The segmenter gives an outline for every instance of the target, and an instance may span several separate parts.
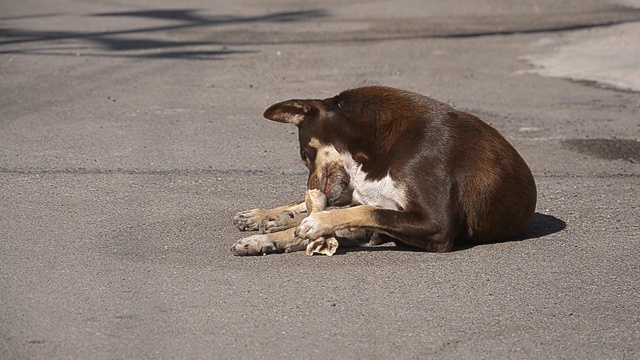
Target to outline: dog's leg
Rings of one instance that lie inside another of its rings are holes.
[[[359,205],[354,207],[330,210],[311,214],[303,220],[294,233],[295,236],[306,238],[312,241],[320,237],[345,229],[368,229],[388,235],[408,245],[416,246],[428,251],[437,252],[451,251],[455,239],[450,232],[450,228],[443,219],[432,219],[428,220],[423,216],[416,213],[384,209],[367,205]]]
[[[326,254],[332,256],[339,245],[350,246],[358,246],[373,238],[371,232],[364,229],[342,229],[325,237],[320,237],[313,240],[297,237],[295,234],[295,227],[284,231],[251,236],[240,240],[232,246],[231,251],[236,255],[264,255],[270,253],[306,250],[307,256],[316,253]],[[327,202],[326,196],[318,190],[313,189],[307,191],[305,195],[305,201],[306,213],[311,214],[324,210]]]
[[[302,238],[299,238],[294,235],[295,229],[290,227],[290,229],[278,232],[270,232],[266,234],[252,236],[239,240],[231,249],[235,255],[261,255],[277,252],[288,252],[297,251],[305,249],[309,252],[308,246],[310,241]],[[323,210],[326,205],[326,196],[318,190],[307,190],[305,197],[305,201],[302,205],[305,209],[306,213]],[[337,243],[334,238],[333,248],[325,249],[332,254],[337,247]],[[267,219],[263,219],[261,225],[262,226]],[[296,210],[301,210],[299,205]],[[290,209],[286,209],[283,211],[290,211]]]
[[[238,241],[232,246],[231,250],[233,254],[238,256],[255,255],[263,255],[273,253],[285,253],[306,250],[311,240],[297,237],[294,235],[295,227],[284,231],[274,233],[253,235],[242,239]],[[368,245],[367,241],[372,237],[372,232],[362,229],[345,229],[337,231],[333,236],[338,243],[338,247],[355,247]],[[371,243],[372,246],[378,243]]]
[[[255,209],[247,210],[236,214],[233,220],[235,226],[242,231],[253,231],[258,230],[262,233],[270,233],[282,231],[299,225],[301,221],[306,215],[306,206],[304,202],[284,206],[269,210]]]
[[[242,256],[247,255],[263,255],[271,253],[291,252],[305,250],[309,242],[308,239],[299,238],[294,235],[295,228],[291,228],[284,231],[272,233],[255,235],[244,238],[236,242],[231,249],[234,255]]]

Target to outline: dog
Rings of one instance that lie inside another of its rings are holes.
[[[260,230],[261,234],[239,240],[232,248],[234,255],[256,255],[304,250],[309,242],[322,237],[336,237],[339,243],[352,245],[375,244],[391,241],[432,252],[449,252],[457,245],[473,245],[515,240],[522,237],[534,214],[537,197],[536,185],[530,169],[519,154],[498,131],[475,116],[423,95],[388,87],[371,86],[347,90],[334,97],[321,100],[289,100],[272,105],[264,113],[264,118],[281,123],[295,124],[299,131],[300,155],[309,171],[307,189],[317,189],[326,195],[328,209],[307,215],[304,202],[269,210],[252,209],[236,214],[233,221],[240,230]]]

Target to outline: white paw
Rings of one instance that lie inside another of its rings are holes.
[[[235,215],[233,221],[234,225],[241,231],[251,231],[258,230],[261,221],[265,215],[265,211],[258,209],[252,209],[240,212]]]
[[[242,239],[238,241],[232,246],[231,250],[233,254],[238,256],[255,255],[264,255],[269,253],[273,253],[278,251],[274,242],[270,239],[268,235],[254,235],[249,237]]]
[[[326,220],[326,211],[322,211],[320,212],[311,214],[303,220],[296,230],[295,236],[307,239],[314,240],[324,235],[328,235],[332,234],[334,230],[332,225]]]
[[[267,217],[261,220],[259,225],[259,229],[260,233],[272,233],[282,231],[291,228],[295,226],[300,223],[299,215],[292,211],[288,210],[284,210],[279,214]],[[296,220],[296,215],[298,217]]]

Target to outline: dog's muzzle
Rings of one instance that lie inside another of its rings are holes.
[[[324,164],[323,169],[317,169],[310,174],[308,182],[308,189],[317,189],[321,191],[326,195],[328,206],[342,206],[351,204],[353,190],[350,185],[350,179],[348,175],[341,164],[335,163]]]

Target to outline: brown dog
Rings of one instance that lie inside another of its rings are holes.
[[[320,189],[326,196],[329,209],[306,216],[304,203],[268,210],[249,210],[236,215],[234,222],[240,230],[259,230],[263,233],[240,240],[231,248],[235,255],[249,255],[304,250],[309,241],[328,236],[338,236],[359,242],[374,241],[395,241],[433,252],[448,252],[456,243],[479,244],[515,239],[522,236],[532,217],[536,206],[536,185],[527,164],[512,146],[493,128],[473,115],[456,110],[445,104],[419,94],[386,87],[376,86],[347,90],[332,98],[321,100],[290,100],[272,105],[264,114],[267,119],[296,125],[299,130],[300,154],[309,170],[308,189]]]

